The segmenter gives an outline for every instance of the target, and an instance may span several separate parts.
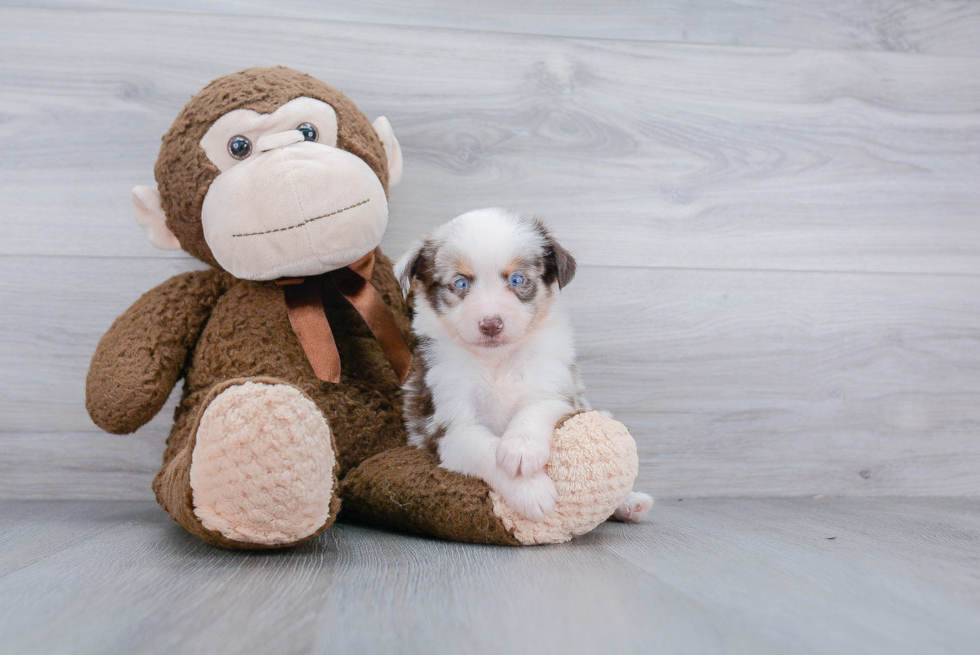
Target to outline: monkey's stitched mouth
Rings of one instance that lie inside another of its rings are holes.
[[[339,214],[370,202],[370,198],[364,200],[349,206],[326,214],[308,219],[291,226],[256,232],[233,234],[232,237],[244,237],[262,235],[291,230],[300,227],[318,220]]]

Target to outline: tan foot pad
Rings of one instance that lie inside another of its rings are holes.
[[[328,520],[334,487],[333,471],[335,459],[329,426],[314,403],[298,390],[288,385],[247,382],[227,388],[214,398],[203,413],[197,432],[190,473],[194,512],[206,528],[233,540],[266,545],[289,544],[310,536]]]

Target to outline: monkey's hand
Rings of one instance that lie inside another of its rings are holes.
[[[101,340],[93,356],[86,383],[86,407],[92,420],[100,427],[113,434],[129,434],[145,424],[160,410],[181,375],[187,355],[194,346],[216,302],[234,281],[233,277],[221,271],[211,269],[177,275],[146,293],[116,320]]]

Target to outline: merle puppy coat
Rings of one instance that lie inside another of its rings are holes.
[[[550,458],[555,423],[564,416],[589,409],[575,362],[573,335],[561,292],[575,276],[576,259],[556,240],[544,223],[503,209],[493,208],[466,213],[447,223],[418,243],[396,264],[395,273],[407,289],[414,289],[414,330],[420,344],[405,389],[405,419],[411,443],[437,455],[443,468],[483,479],[519,514],[538,522],[554,513],[558,490],[543,469]],[[636,520],[653,502],[643,494],[630,494],[617,517]]]

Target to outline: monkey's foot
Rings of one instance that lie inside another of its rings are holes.
[[[254,382],[244,382],[222,390],[206,407],[198,425],[190,472],[190,480],[195,514],[204,527],[234,541],[272,546],[296,543],[316,533],[335,518],[336,510],[334,466],[335,458],[329,425],[312,400],[291,385]]]

